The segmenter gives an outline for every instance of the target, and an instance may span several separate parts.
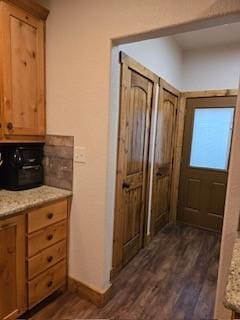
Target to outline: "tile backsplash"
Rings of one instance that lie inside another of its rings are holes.
[[[61,188],[69,190],[72,190],[73,186],[73,166],[74,144],[74,137],[70,136],[48,135],[46,137],[46,143],[44,149],[44,184],[51,186]]]

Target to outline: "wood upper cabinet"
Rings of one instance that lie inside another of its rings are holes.
[[[24,221],[25,217],[23,215],[7,219],[7,220],[0,221],[0,319],[3,320],[14,319],[26,310],[26,297],[25,274],[25,225]]]
[[[0,1],[0,20],[1,36],[0,43],[1,63],[0,67],[1,73],[1,127],[3,140],[28,140],[43,140],[45,133],[45,46],[44,39],[45,21],[14,5],[7,3],[4,1]]]

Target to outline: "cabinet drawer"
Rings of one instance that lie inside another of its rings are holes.
[[[65,219],[67,219],[67,200],[64,200],[59,202],[31,211],[28,215],[28,233],[31,233],[50,225]]]
[[[29,280],[33,278],[65,258],[66,258],[66,253],[67,245],[65,240],[62,241],[46,249],[37,255],[33,257],[28,260],[28,278]]]
[[[48,227],[32,234],[28,236],[28,257],[31,257],[43,250],[62,240],[66,238],[67,232],[67,222],[65,219],[64,221]]]
[[[61,262],[42,274],[38,277],[28,283],[28,302],[29,308],[31,308],[56,290],[65,285],[66,281],[66,261],[64,260],[65,261]]]

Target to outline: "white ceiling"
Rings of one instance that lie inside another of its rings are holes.
[[[240,22],[231,24],[227,25],[224,25],[212,28],[204,29],[196,31],[184,33],[183,34],[175,35],[174,37],[180,47],[184,50],[197,49],[205,47],[214,46],[218,46],[230,44],[240,44]]]

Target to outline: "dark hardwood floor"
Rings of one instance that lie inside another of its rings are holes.
[[[183,225],[168,225],[160,232],[147,248],[143,249],[129,264],[121,273],[114,284],[113,297],[105,307],[99,308],[73,294],[68,293],[61,295],[32,317],[31,320],[42,320],[51,319],[55,320],[92,319],[109,319],[168,320],[187,319],[191,320],[212,319],[213,315],[220,246],[220,235]]]

